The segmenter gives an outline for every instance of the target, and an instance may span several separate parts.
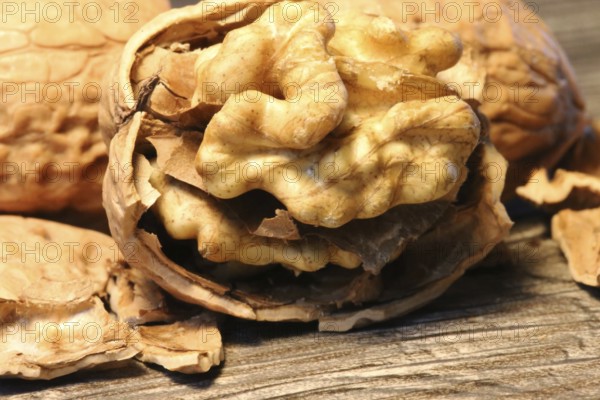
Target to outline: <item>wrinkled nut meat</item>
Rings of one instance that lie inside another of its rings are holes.
[[[130,39],[109,83],[121,88],[117,99],[107,98],[101,116],[102,131],[110,142],[110,162],[123,168],[105,175],[104,201],[112,233],[121,248],[135,243],[136,257],[127,257],[129,264],[180,300],[239,317],[260,320],[321,320],[321,329],[342,331],[407,313],[434,299],[506,236],[511,224],[499,199],[504,181],[501,174],[490,180],[490,168],[505,171],[506,162],[487,141],[477,112],[434,77],[460,60],[462,45],[454,35],[434,27],[406,32],[397,28],[391,20],[354,11],[335,16],[313,2],[227,1],[212,7],[200,5],[169,11],[153,21]],[[284,18],[283,9],[297,8],[297,18]]]
[[[490,135],[493,143],[509,162],[505,197],[511,196],[516,186],[526,183],[534,168],[553,168],[574,142],[581,138],[585,125],[585,104],[575,79],[573,69],[563,50],[547,26],[530,6],[519,0],[482,0],[475,2],[467,0],[424,0],[420,1],[396,0],[317,0],[334,13],[334,19],[341,19],[347,10],[356,8],[371,14],[387,16],[400,28],[437,26],[459,35],[464,45],[464,50],[460,61],[437,76],[439,80],[460,92],[465,99],[473,99],[481,103],[480,111],[490,119]]]
[[[57,211],[68,207],[88,212],[101,210],[101,192],[102,176],[106,168],[107,156],[97,122],[102,79],[131,35],[152,17],[169,8],[168,0],[155,0],[142,2],[130,1],[100,0],[67,3],[44,0],[26,0],[3,5],[0,52],[0,92],[3,96],[0,111],[0,175],[0,211],[13,212]]]
[[[286,3],[276,5],[255,22],[228,33],[223,42],[201,51],[196,62],[197,83],[192,106],[201,112],[208,107],[222,106],[208,121],[197,121],[207,124],[195,164],[209,194],[222,199],[232,199],[257,188],[270,193],[284,205],[290,216],[301,223],[329,228],[338,228],[353,220],[375,218],[397,205],[426,203],[442,199],[453,190],[467,160],[479,140],[479,121],[469,106],[446,91],[433,78],[445,60],[457,61],[461,46],[450,34],[438,29],[428,29],[409,34],[397,31],[389,20],[365,15],[347,15],[348,24],[329,22],[330,16],[310,3],[299,2],[301,18],[293,23],[284,14]],[[454,168],[455,178],[425,180],[407,173],[405,165],[430,161]],[[239,178],[229,172],[239,166],[273,166],[269,173]],[[247,87],[261,81],[260,91],[246,90],[239,100],[225,89],[238,84]],[[433,91],[407,96],[407,87],[427,84]],[[283,99],[263,94],[269,91],[268,83],[277,89],[281,88]],[[206,82],[220,82],[220,93],[208,93]],[[357,42],[371,49],[371,54],[361,52],[353,46]],[[277,54],[272,63],[264,63],[265,54]],[[427,43],[436,43],[440,48],[421,48]],[[290,179],[291,168],[298,171],[298,178]],[[238,73],[240,63],[246,67],[242,73]],[[356,39],[363,30],[362,41]]]
[[[216,326],[214,316],[194,310],[174,313],[165,307],[164,298],[154,283],[129,270],[121,261],[119,252],[112,239],[100,233],[49,221],[12,216],[0,216],[2,251],[0,262],[0,330],[2,337],[0,344],[0,377],[31,379],[51,379],[100,365],[109,365],[135,357],[141,360],[161,365],[168,369],[188,373],[203,372],[222,361],[223,355],[220,335]],[[167,340],[155,341],[165,331],[178,332]],[[113,313],[108,311],[103,301],[108,295]],[[189,340],[199,334],[204,340]],[[139,325],[153,321],[153,326]],[[118,275],[118,281],[111,283]]]

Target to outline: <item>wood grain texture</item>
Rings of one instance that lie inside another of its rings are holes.
[[[556,244],[548,239],[547,219],[539,218],[518,223],[508,244],[493,254],[503,260],[502,266],[482,267],[470,272],[433,304],[405,318],[345,335],[317,333],[315,325],[273,324],[228,320],[223,328],[226,356],[225,366],[206,375],[184,376],[146,367],[134,362],[116,370],[80,373],[51,382],[0,381],[0,396],[12,399],[102,399],[108,398],[151,399],[244,399],[265,398],[340,399],[403,398],[428,399],[491,398],[507,395],[517,398],[599,398],[598,382],[600,374],[600,291],[585,289],[572,282],[565,261]],[[573,62],[591,113],[600,116],[600,38],[599,30],[600,0],[537,0],[540,13],[554,30]]]
[[[539,13],[553,31],[565,50],[574,67],[579,84],[585,98],[590,115],[600,119],[600,2],[596,0],[580,0],[572,1],[550,0],[538,0],[532,2],[538,5]]]

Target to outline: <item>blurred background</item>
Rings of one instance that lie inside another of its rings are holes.
[[[590,115],[600,119],[600,0],[538,0],[534,1],[522,0],[532,6],[551,28],[564,48],[574,67],[580,87],[585,97]],[[195,0],[171,0],[172,6],[179,7],[199,3]]]

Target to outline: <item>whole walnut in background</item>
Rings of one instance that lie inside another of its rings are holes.
[[[102,94],[101,85],[102,78],[130,36],[152,17],[169,8],[168,0],[145,1],[83,0],[75,3],[40,0],[29,0],[16,2],[2,2],[0,37],[0,94],[2,101],[0,112],[0,211],[15,212],[56,211],[67,207],[85,211],[101,210],[101,183],[107,161],[106,150],[98,128],[98,103]]]

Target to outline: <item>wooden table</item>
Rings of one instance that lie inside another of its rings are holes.
[[[583,288],[572,282],[563,257],[555,243],[548,239],[546,218],[539,217],[519,222],[506,246],[494,254],[506,261],[500,266],[479,268],[470,272],[442,297],[429,306],[405,318],[360,331],[342,335],[317,333],[314,325],[288,324],[266,324],[231,320],[223,327],[226,356],[225,366],[205,375],[190,376],[168,373],[133,362],[118,370],[87,372],[49,382],[0,381],[0,394],[8,398],[71,399],[129,398],[134,399],[168,398],[229,399],[262,398],[342,399],[355,398],[490,398],[506,394],[522,398],[598,398],[600,394],[600,291]],[[540,13],[553,28],[572,59],[591,112],[600,116],[600,8],[599,0],[537,0]]]

